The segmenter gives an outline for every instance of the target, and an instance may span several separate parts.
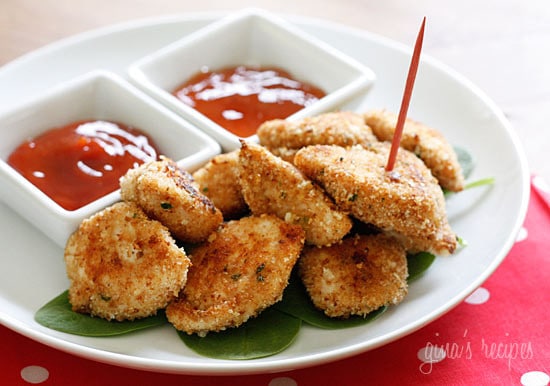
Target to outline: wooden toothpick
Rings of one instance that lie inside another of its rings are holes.
[[[418,67],[423,39],[426,17],[424,17],[417,37],[410,65],[398,118],[387,163],[386,167],[386,171],[392,171],[396,160],[398,149],[399,148],[403,130],[412,93]]]

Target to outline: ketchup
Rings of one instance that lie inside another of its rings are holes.
[[[194,108],[227,130],[241,137],[247,137],[254,134],[261,123],[278,118],[283,119],[322,98],[325,94],[322,90],[316,87],[291,78],[288,72],[274,67],[260,68],[237,66],[211,72],[207,68],[195,75],[175,90],[173,94],[184,103]]]
[[[7,162],[21,174],[62,207],[68,210],[75,210],[119,188],[119,178],[131,168],[145,162],[158,159],[158,151],[152,141],[138,130],[119,123],[104,121],[82,121],[72,123],[64,127],[51,129],[33,139],[25,141],[10,154]]]

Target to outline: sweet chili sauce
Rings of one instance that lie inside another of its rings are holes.
[[[19,145],[9,156],[8,163],[21,174],[66,210],[75,210],[119,188],[119,179],[129,169],[139,164],[158,158],[158,150],[152,140],[138,130],[119,123],[104,121],[79,121],[63,127],[50,129],[42,134]]]
[[[192,77],[176,89],[173,94],[184,103],[194,108],[227,130],[240,137],[247,137],[254,134],[260,124],[266,121],[278,118],[282,119],[287,117],[325,96],[324,91],[312,85],[293,79],[287,71],[273,67],[258,68],[242,66],[236,66],[215,71],[211,71],[206,68]]]

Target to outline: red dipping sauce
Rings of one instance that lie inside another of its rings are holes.
[[[207,69],[195,75],[175,90],[173,94],[184,103],[194,108],[218,124],[234,134],[244,138],[255,134],[260,124],[266,121],[279,118],[283,119],[289,116],[325,96],[325,92],[314,86],[291,78],[288,72],[277,68],[251,68],[243,66],[237,66],[212,72]]]
[[[37,137],[23,143],[10,154],[8,161],[10,165],[66,210],[75,210],[119,188],[119,178],[131,168],[147,161],[158,159],[158,151],[152,141],[138,130],[121,124],[104,121],[84,121],[73,123],[64,127],[51,129]]]

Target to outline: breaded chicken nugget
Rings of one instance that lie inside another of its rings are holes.
[[[199,192],[194,184],[191,174],[183,170],[173,161],[164,157],[160,161],[148,162],[128,171],[120,180],[121,196],[123,200],[136,202],[148,216],[161,222],[172,232],[175,237],[184,242],[196,243],[205,240],[212,233],[223,220],[222,213],[217,209],[209,198]]]
[[[358,146],[347,149],[337,146],[310,146],[299,151],[295,158],[295,164],[306,175],[321,184],[341,209],[350,211],[354,217],[400,237],[407,249],[412,252],[426,251],[441,255],[447,255],[453,253],[457,245],[456,235],[452,231],[447,219],[443,192],[435,179],[422,161],[412,153],[404,149],[400,149],[394,169],[389,173],[385,169],[390,149],[390,144],[381,142],[370,146],[370,151]]]
[[[353,236],[331,247],[315,248],[307,248],[303,253],[299,261],[299,274],[314,305],[330,317],[341,317],[346,318],[352,315],[359,315],[363,316],[383,306],[394,305],[400,303],[407,293],[408,288],[407,283],[408,271],[407,267],[406,252],[399,242],[385,234]]]
[[[246,213],[248,209],[241,192],[241,188],[238,180],[239,166],[239,149],[229,153],[221,154],[214,157],[205,165],[196,171],[193,175],[194,180],[199,186],[201,192],[212,200],[215,206],[222,212],[225,219],[234,219],[239,217]]]
[[[456,192],[463,190],[464,186],[464,177],[456,154],[453,148],[440,132],[423,124],[407,119],[404,126],[400,146],[414,153],[423,160],[426,165],[437,179],[440,185],[445,189]],[[385,110],[373,110],[364,114],[364,120],[372,129],[377,138],[382,141],[392,141],[397,121],[398,115]]]
[[[189,271],[187,283],[177,299],[167,307],[166,312],[168,319],[177,329],[191,334],[196,333],[203,336],[209,331],[219,331],[240,325],[281,299],[291,272],[301,252],[304,242],[304,232],[301,227],[288,224],[272,215],[246,217],[225,223],[202,244],[196,247],[190,254],[193,265]]]
[[[240,153],[240,182],[244,198],[252,212],[256,214],[268,213],[273,214],[289,223],[302,226],[306,233],[306,242],[317,246],[328,245],[339,241],[348,233],[352,226],[352,222],[348,215],[338,210],[336,206],[322,190],[308,179],[293,165],[275,156],[263,147],[253,144],[248,144],[243,141]]]
[[[378,142],[372,131],[366,124],[361,115],[351,112],[331,112],[312,117],[307,117],[297,121],[290,121],[278,119],[265,122],[258,129],[257,134],[261,144],[273,153],[287,161],[291,162],[296,151],[305,146],[319,144],[349,146],[358,144],[366,146],[373,142]]]
[[[70,282],[69,299],[74,311],[85,313],[111,320],[131,320],[152,315],[164,307],[176,297],[185,283],[190,262],[183,249],[178,247],[166,227],[157,221],[149,219],[135,203],[119,202],[83,221],[76,232],[71,235],[66,245],[64,256],[67,272]]]

